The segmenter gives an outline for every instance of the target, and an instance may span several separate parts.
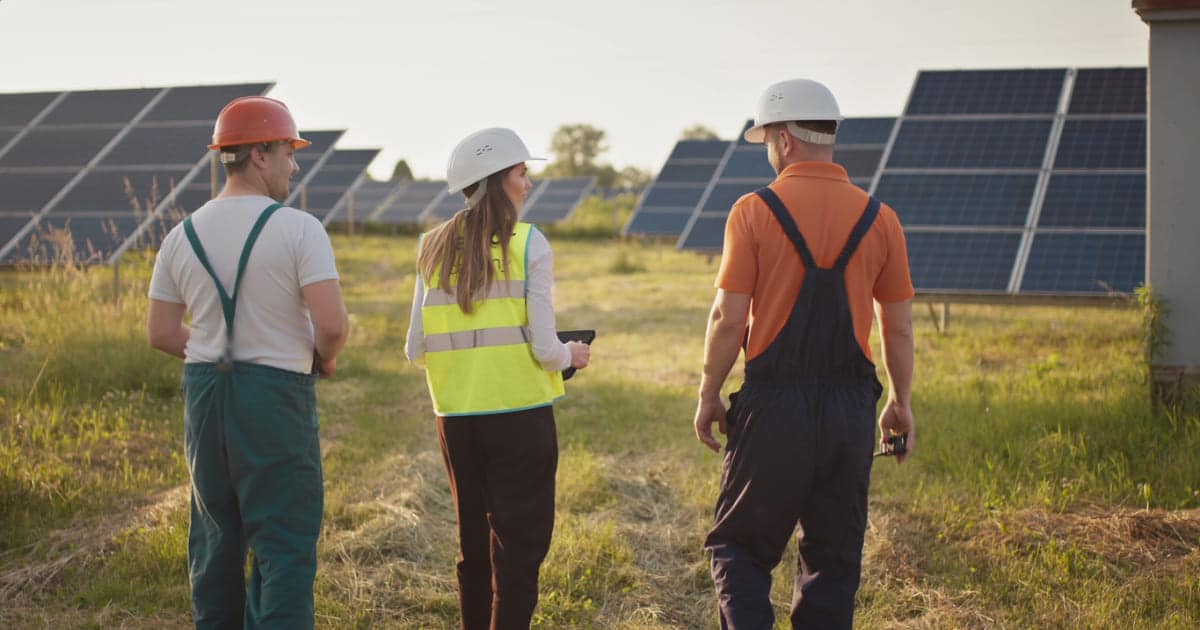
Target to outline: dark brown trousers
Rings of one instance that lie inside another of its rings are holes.
[[[457,569],[463,630],[503,630],[528,628],[538,600],[538,571],[551,543],[555,509],[555,478],[558,456],[556,425],[551,405],[524,411],[496,414],[437,418],[438,434],[457,514],[460,552]]]

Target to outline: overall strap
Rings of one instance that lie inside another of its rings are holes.
[[[867,206],[862,215],[854,227],[846,244],[834,265],[834,270],[844,271],[859,244],[871,227],[879,212],[880,203],[875,197],[870,197]]]
[[[226,326],[226,345],[222,361],[230,360],[230,348],[232,344],[233,328],[236,310],[236,302],[241,280],[251,251],[261,231],[269,218],[282,204],[274,203],[263,210],[248,235],[239,260],[232,295],[228,294],[216,274],[209,261],[192,224],[190,216],[184,219],[184,230],[196,256],[213,281],[219,294]]]
[[[809,249],[794,220],[781,200],[769,187],[763,187],[755,192],[761,199],[766,202],[787,236],[799,254],[806,269],[816,269],[817,265]]]

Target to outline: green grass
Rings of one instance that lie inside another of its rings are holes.
[[[914,310],[917,332],[917,452],[903,467],[882,459],[876,466],[858,623],[859,627],[1195,627],[1200,615],[1200,416],[1152,408],[1146,397],[1143,328],[1138,310],[954,305],[950,331],[938,333],[922,307]],[[0,273],[0,627],[175,627],[189,621],[185,554],[187,504],[178,362],[148,349],[143,332],[150,258],[133,256],[122,267],[120,300],[114,300],[110,269]],[[620,205],[598,204],[549,234],[555,249],[559,327],[598,329],[591,366],[568,383],[568,398],[556,407],[561,451],[555,540],[543,568],[536,628],[715,628],[715,600],[702,547],[716,494],[721,459],[697,443],[690,429],[716,262],[658,244],[585,238],[620,217]],[[457,628],[454,518],[422,371],[404,361],[403,348],[413,285],[415,235],[336,235],[335,242],[354,329],[336,378],[319,386],[327,493],[316,595],[319,627]],[[774,599],[784,619],[794,572],[795,550],[790,548],[776,574]]]

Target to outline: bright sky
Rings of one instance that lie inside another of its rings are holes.
[[[550,137],[560,124],[584,122],[607,131],[610,149],[604,160],[658,171],[683,128],[700,122],[731,139],[752,114],[758,95],[769,84],[786,78],[811,77],[830,85],[847,116],[899,115],[918,69],[1146,66],[1149,32],[1126,0],[718,0],[523,0],[516,2],[473,0],[412,1],[399,0],[0,0],[0,92],[12,92],[275,81],[271,95],[286,101],[303,129],[348,129],[338,148],[383,148],[370,172],[386,179],[397,159],[406,158],[418,177],[442,178],[449,151],[460,138],[479,128],[502,125],[517,130],[535,154],[547,155]]]

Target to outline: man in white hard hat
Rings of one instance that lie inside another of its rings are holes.
[[[915,442],[910,397],[914,353],[910,309],[913,292],[903,231],[894,211],[851,183],[844,168],[832,162],[836,130],[841,117],[835,98],[823,84],[800,78],[771,85],[759,100],[755,125],[744,134],[747,142],[766,143],[769,161],[779,176],[770,186],[739,198],[728,217],[715,298],[707,331],[704,364],[694,427],[698,439],[716,452],[721,448],[711,429],[714,422],[728,436],[714,526],[706,539],[719,601],[721,628],[772,628],[774,616],[770,601],[771,576],[798,522],[802,529],[791,619],[794,628],[851,628],[860,573],[874,435],[874,411],[881,392],[868,340],[874,313],[878,312],[890,392],[879,422],[885,440],[906,434],[909,455]],[[721,388],[742,347],[746,353],[745,382],[727,410],[720,399]]]
[[[188,555],[195,627],[313,628],[313,587],[323,506],[323,485],[315,391],[316,377],[332,375],[349,327],[330,241],[321,223],[309,213],[280,204],[288,196],[289,181],[298,171],[293,152],[311,144],[299,136],[294,120],[284,103],[260,95],[235,98],[219,114],[210,148],[218,151],[228,179],[223,191],[167,234],[156,259],[149,294],[148,335],[152,347],[184,359],[185,451],[192,484]],[[248,590],[245,583],[247,548],[254,551]],[[191,313],[191,328],[182,323],[186,311]]]

